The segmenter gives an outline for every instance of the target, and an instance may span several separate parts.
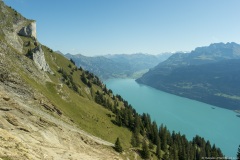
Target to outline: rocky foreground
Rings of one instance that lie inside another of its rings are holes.
[[[62,116],[60,117],[61,111],[55,110],[43,96],[39,94],[35,94],[34,96],[27,94],[28,88],[25,93],[20,93],[21,89],[13,88],[0,82],[0,153],[0,157],[5,158],[22,160],[43,159],[49,160],[69,159],[81,159],[85,160],[102,159],[121,159],[111,148],[112,144],[90,135],[76,127],[74,125],[69,118]]]

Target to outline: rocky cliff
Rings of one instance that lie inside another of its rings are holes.
[[[35,38],[36,39],[37,39],[36,24],[36,22],[34,21],[32,22],[28,25],[23,27],[18,33],[20,36],[31,37]]]
[[[18,35],[19,30],[25,25],[29,22],[20,14],[14,10],[10,8],[6,7],[2,0],[1,2],[0,0],[0,37],[3,39],[16,50],[19,52],[22,52],[23,46],[23,42],[19,36]]]
[[[7,44],[11,45],[14,49],[20,53],[20,54],[24,52],[23,47],[24,45],[21,36],[32,38],[36,43],[37,39],[36,22],[32,20],[28,20],[25,18],[15,10],[8,7],[1,1],[0,2],[0,9],[1,7],[0,14],[0,35],[2,38],[2,40],[5,40]],[[51,73],[53,73],[49,67],[45,59],[44,53],[41,47],[41,45],[37,46],[33,46],[36,48],[32,49],[33,55],[33,60],[38,68],[44,71]]]
[[[32,50],[33,56],[33,60],[38,68],[46,72],[48,72],[52,74],[53,74],[52,70],[50,68],[45,59],[44,53],[40,44],[39,46],[37,46]]]

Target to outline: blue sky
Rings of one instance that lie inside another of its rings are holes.
[[[59,50],[65,53],[71,53],[75,54],[80,53],[88,56],[104,54],[137,53],[143,53],[156,54],[164,52],[183,51],[190,51],[197,47],[204,46],[217,42],[233,42],[240,43],[240,0],[137,0],[37,0],[3,0],[6,4],[11,6],[18,11],[24,16],[37,21],[37,33],[38,39],[42,44],[46,45],[54,50]]]

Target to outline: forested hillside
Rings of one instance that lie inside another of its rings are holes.
[[[197,48],[190,53],[186,54],[176,54],[172,55],[169,59],[161,63],[137,80],[137,82],[145,84],[164,91],[185,97],[193,99],[225,108],[235,110],[240,110],[240,93],[238,88],[240,87],[239,80],[240,82],[240,72],[239,68],[240,64],[240,45],[233,43],[228,43],[226,44],[220,43],[218,44],[212,44],[207,47],[201,47]]]
[[[148,71],[149,69],[154,67],[159,63],[167,59],[171,54],[172,53],[166,53],[157,55],[153,55],[138,53],[134,54],[120,54],[112,55],[96,56],[92,57],[84,56],[80,54],[74,55],[70,54],[66,54],[65,57],[66,57],[73,60],[77,66],[89,71],[93,73],[102,79],[117,78],[124,78],[128,77],[133,78],[137,78]]]

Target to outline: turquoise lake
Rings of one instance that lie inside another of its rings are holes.
[[[134,79],[111,79],[104,82],[108,88],[112,90],[114,94],[119,94],[126,100],[135,108],[138,113],[150,113],[152,120],[155,120],[159,126],[162,122],[171,131],[181,132],[183,134],[190,140],[196,135],[200,135],[202,137],[206,140],[210,140],[211,144],[215,143],[217,147],[220,147],[226,157],[227,156],[236,157],[237,150],[240,143],[240,118],[238,117],[236,112],[229,110],[210,105],[196,101],[178,96],[154,89],[145,85],[141,85],[136,83]]]

